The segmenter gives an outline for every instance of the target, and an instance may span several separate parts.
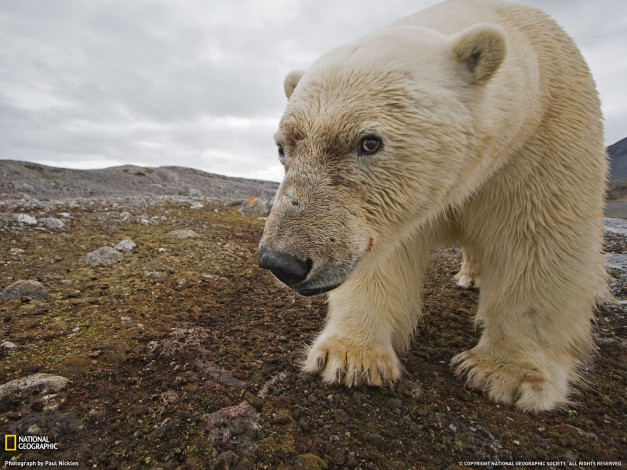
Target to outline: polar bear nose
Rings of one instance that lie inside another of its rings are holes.
[[[302,261],[287,253],[276,251],[269,251],[261,247],[259,257],[259,266],[264,269],[268,269],[282,282],[289,286],[297,284],[306,278],[311,268],[312,264],[312,260]]]

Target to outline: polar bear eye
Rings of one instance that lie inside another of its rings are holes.
[[[358,151],[362,155],[372,155],[380,151],[383,145],[381,138],[373,135],[369,135],[362,138],[360,142]]]

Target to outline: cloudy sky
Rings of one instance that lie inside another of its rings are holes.
[[[72,168],[99,168],[122,164],[187,166],[221,174],[276,180],[282,177],[272,137],[286,101],[282,89],[283,78],[291,69],[308,67],[320,54],[335,46],[437,2],[433,0],[222,0],[1,0],[0,9],[0,159],[14,159]],[[525,0],[551,14],[574,37],[593,71],[601,94],[606,121],[606,144],[610,144],[627,136],[627,2],[623,0]]]

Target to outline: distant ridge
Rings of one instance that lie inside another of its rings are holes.
[[[172,166],[151,168],[128,165],[95,170],[76,170],[52,167],[34,163],[10,160],[0,160],[0,199],[5,198],[25,197],[59,199],[85,197],[115,196],[164,195],[176,196],[207,197],[223,199],[240,199],[255,196],[265,199],[272,198],[278,187],[278,183],[266,181],[231,177],[208,173],[195,169]]]
[[[610,180],[627,179],[627,137],[607,147],[607,151],[610,156]]]

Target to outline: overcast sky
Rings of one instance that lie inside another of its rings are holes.
[[[282,89],[283,77],[292,69],[305,68],[328,49],[437,2],[429,0],[235,0],[231,1],[205,0],[0,0],[0,159],[14,159],[72,168],[97,168],[125,164],[150,166],[179,165],[227,175],[276,180],[283,177],[272,137],[286,101]],[[530,4],[542,7],[574,37],[593,71],[601,95],[606,121],[606,145],[627,137],[627,0],[526,0]]]

